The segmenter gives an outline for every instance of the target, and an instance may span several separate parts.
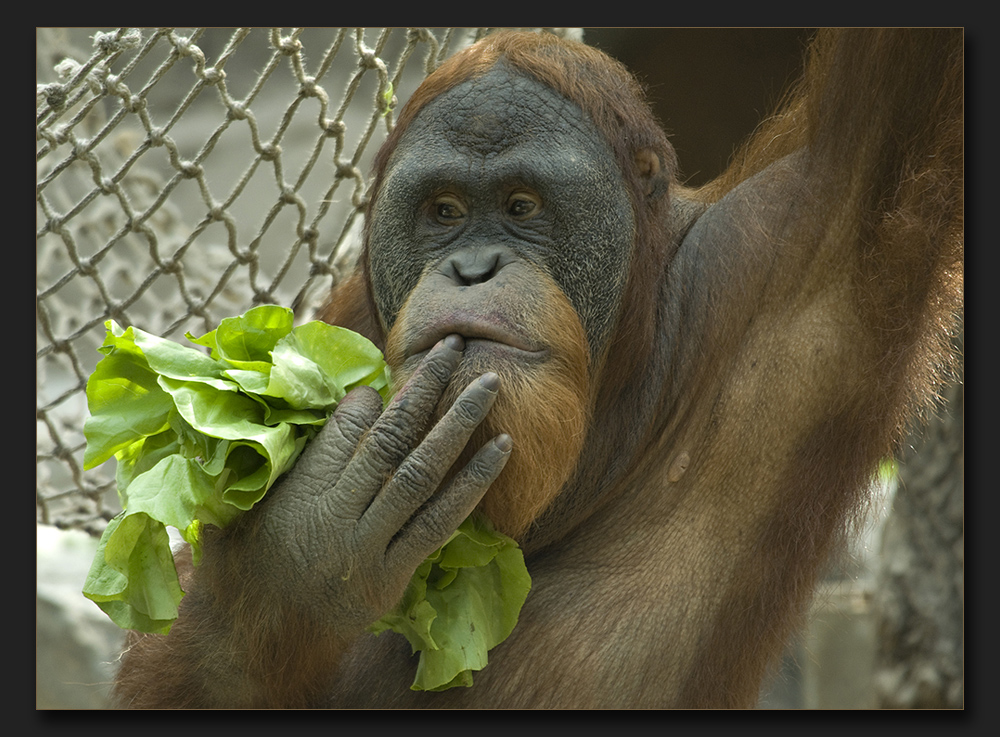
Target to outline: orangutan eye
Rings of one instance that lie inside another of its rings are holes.
[[[533,193],[525,191],[519,191],[512,194],[507,202],[507,210],[508,214],[516,219],[528,219],[537,213],[541,207],[541,202],[539,197]]]
[[[463,219],[466,215],[466,210],[462,202],[455,195],[446,194],[438,196],[434,201],[433,206],[434,217],[440,222],[444,224],[455,224]]]

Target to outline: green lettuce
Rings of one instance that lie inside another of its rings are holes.
[[[463,523],[447,543],[426,559],[414,574],[400,603],[370,629],[376,634],[390,629],[405,636],[411,644],[414,653],[421,651],[413,690],[442,691],[452,686],[472,686],[472,671],[480,670],[487,665],[487,652],[505,639],[513,629],[531,584],[521,551],[512,539],[495,531],[483,517],[472,516]]]
[[[388,369],[378,348],[357,333],[316,321],[294,327],[292,310],[267,304],[221,322],[218,328],[200,337],[187,336],[194,349],[109,320],[101,358],[86,387],[90,415],[84,426],[86,470],[116,458],[116,482],[123,511],[110,522],[102,537],[83,590],[120,628],[167,634],[176,618],[182,595],[166,528],[174,527],[191,547],[195,563],[200,562],[202,529],[207,524],[222,528],[260,500],[281,474],[289,469],[347,392],[361,384],[372,386],[388,401],[390,388]],[[436,690],[472,683],[471,672],[486,666],[488,650],[510,635],[531,583],[515,541],[493,530],[484,519],[469,518],[446,544],[420,565],[399,605],[371,628],[376,634],[389,629],[404,635],[421,654],[413,689]]]

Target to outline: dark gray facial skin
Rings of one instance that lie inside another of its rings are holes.
[[[553,90],[501,63],[481,78],[462,83],[428,104],[410,125],[391,158],[372,211],[369,246],[371,276],[380,318],[387,331],[392,327],[406,299],[423,275],[435,271],[454,274],[457,282],[491,280],[490,271],[521,259],[548,273],[564,291],[580,317],[594,356],[606,344],[619,312],[620,301],[629,268],[634,237],[634,214],[619,168],[606,141],[578,107]]]

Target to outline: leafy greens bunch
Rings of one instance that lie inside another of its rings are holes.
[[[107,321],[107,336],[100,350],[104,355],[86,385],[90,416],[85,424],[85,469],[93,468],[115,456],[117,488],[123,511],[107,525],[82,592],[122,628],[166,634],[178,614],[181,591],[166,526],[174,527],[191,547],[195,565],[200,561],[202,530],[208,524],[223,528],[242,512],[251,509],[296,459],[350,388],[367,383],[389,401],[389,373],[379,349],[357,333],[317,321],[294,327],[292,310],[267,304],[221,322],[216,330],[188,341],[210,353]],[[421,657],[412,689],[433,690],[472,685],[472,672],[486,666],[488,650],[509,636],[531,584],[521,552],[513,540],[493,530],[485,519],[470,517],[415,573],[401,602],[370,629],[377,634],[389,629],[404,635]]]

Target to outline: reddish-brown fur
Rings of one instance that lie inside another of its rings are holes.
[[[820,35],[810,57],[807,79],[719,182],[694,193],[669,182],[670,200],[659,195],[676,170],[672,152],[624,71],[591,50],[529,36],[501,34],[447,62],[415,96],[377,160],[375,186],[409,120],[437,95],[504,58],[578,103],[615,148],[636,208],[636,254],[615,339],[589,375],[594,421],[569,484],[522,538],[535,584],[514,634],[495,650],[472,688],[425,695],[407,690],[413,671],[406,643],[385,636],[343,644],[275,604],[221,603],[225,589],[197,588],[182,603],[186,613],[168,638],[142,636],[123,666],[116,690],[131,706],[276,705],[539,707],[752,706],[763,677],[801,613],[821,567],[860,505],[878,461],[891,451],[906,417],[928,400],[954,360],[946,341],[962,303],[962,32],[877,30]],[[364,255],[358,272],[336,291],[321,316],[387,342],[374,316]],[[730,193],[729,204],[715,224],[727,247],[678,250],[675,228]],[[217,561],[206,560],[203,580],[229,581],[252,577],[236,548]],[[493,411],[496,430],[520,410],[517,390]],[[516,473],[520,487],[543,473],[531,459]],[[567,398],[546,404],[544,390],[529,400],[558,416]],[[768,167],[767,179],[748,190],[735,187]],[[554,331],[577,322],[564,314]],[[774,163],[803,148],[790,163]]]

